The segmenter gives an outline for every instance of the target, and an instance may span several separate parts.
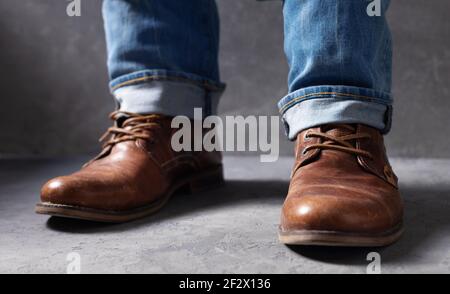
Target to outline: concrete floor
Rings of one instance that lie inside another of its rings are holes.
[[[260,164],[257,157],[229,157],[225,159],[227,186],[212,192],[193,195],[178,195],[157,215],[127,224],[109,225],[35,215],[33,211],[40,187],[48,178],[73,171],[79,167],[86,158],[66,160],[42,160],[6,159],[0,160],[0,273],[65,273],[69,263],[66,259],[69,253],[74,252],[81,254],[81,273],[365,273],[368,262],[365,256],[373,250],[381,254],[381,273],[450,273],[450,160],[394,159],[392,163],[401,180],[401,186],[406,206],[406,230],[402,239],[393,246],[379,249],[353,248],[288,247],[277,243],[277,227],[280,209],[287,189],[292,159],[284,157],[274,164]]]

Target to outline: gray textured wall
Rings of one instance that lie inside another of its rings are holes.
[[[82,16],[70,18],[64,13],[68,1],[55,0],[1,0],[0,6],[0,81],[2,106],[0,110],[0,154],[32,154],[55,155],[92,152],[98,148],[96,140],[110,123],[106,117],[114,106],[108,91],[105,61],[105,48],[100,10],[101,0],[82,0]],[[389,16],[395,40],[394,81],[395,106],[394,127],[387,140],[390,155],[417,156],[450,157],[450,45],[450,0],[393,0]],[[278,1],[261,3],[251,0],[218,0],[222,20],[221,63],[223,80],[229,85],[220,107],[222,113],[233,114],[277,114],[275,102],[285,94],[287,68],[282,49],[282,28],[281,5]],[[291,154],[292,144],[282,139],[282,153]]]

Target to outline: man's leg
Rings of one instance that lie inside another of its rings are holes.
[[[134,1],[130,0],[104,0],[103,11],[108,51],[108,64],[111,90],[116,98],[120,110],[138,113],[159,113],[172,116],[185,115],[192,117],[194,107],[202,108],[207,113],[216,111],[218,99],[224,87],[220,82],[218,65],[219,23],[217,8],[214,0],[199,0],[187,1],[167,0],[163,1],[153,0]]]
[[[225,86],[219,82],[218,57],[219,22],[214,0],[192,0],[188,1],[170,0],[105,0],[103,6],[108,52],[108,64],[111,81],[110,86],[119,107],[111,116],[116,124],[106,134],[107,140],[101,153],[78,172],[51,180],[41,189],[41,201],[35,210],[39,213],[110,222],[122,222],[149,215],[163,206],[178,188],[203,189],[220,184],[223,180],[220,152],[193,152],[187,151],[175,152],[171,147],[171,141],[174,131],[171,127],[172,116],[181,115],[193,118],[194,108],[201,108],[206,115],[216,111],[219,96]]]
[[[285,50],[290,67],[289,78],[289,94],[279,102],[279,108],[290,140],[297,139],[296,160],[288,196],[283,207],[280,236],[282,242],[294,244],[312,244],[368,246],[385,245],[397,239],[401,232],[402,204],[397,187],[397,180],[391,169],[385,154],[382,134],[389,132],[391,117],[391,65],[392,53],[391,36],[385,17],[389,0],[381,0],[381,16],[370,17],[367,12],[368,5],[374,1],[352,0],[285,0],[283,9],[285,24]]]

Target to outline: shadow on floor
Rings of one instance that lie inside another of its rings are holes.
[[[304,246],[288,246],[289,249],[298,254],[310,259],[327,263],[336,264],[357,265],[368,264],[366,257],[368,253],[374,251],[380,253],[383,264],[392,263],[401,263],[406,266],[409,262],[417,261],[417,257],[438,247],[442,246],[445,241],[444,237],[450,235],[450,187],[442,187],[436,186],[427,188],[421,187],[401,187],[401,192],[405,203],[404,232],[401,239],[397,242],[389,246],[376,248],[367,248]]]
[[[450,187],[435,186],[431,187],[401,187],[402,196],[405,200],[405,232],[401,239],[393,245],[380,248],[357,248],[306,246],[287,246],[292,252],[313,260],[334,264],[353,265],[368,264],[366,257],[367,253],[375,251],[381,254],[383,263],[392,263],[399,262],[406,264],[426,250],[434,250],[430,247],[439,245],[439,240],[450,233],[450,208],[449,204],[450,192]],[[148,225],[182,215],[230,205],[236,206],[245,203],[263,201],[281,207],[282,203],[287,191],[288,183],[283,181],[228,181],[225,186],[213,191],[191,195],[176,195],[162,211],[150,217],[124,224],[108,224],[53,217],[48,220],[47,224],[48,228],[59,231],[73,233],[86,233],[109,232],[115,233]],[[426,242],[433,238],[435,242]]]
[[[227,206],[234,206],[250,202],[257,202],[263,200],[267,203],[272,201],[281,207],[288,188],[289,183],[284,181],[240,181],[232,180],[226,182],[224,186],[216,189],[204,192],[192,194],[175,194],[165,207],[155,215],[127,223],[121,224],[111,224],[56,217],[49,218],[47,222],[47,227],[51,229],[64,232],[79,233],[118,232],[167,220],[173,218],[214,208],[215,209]]]

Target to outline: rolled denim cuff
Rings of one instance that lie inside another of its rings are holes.
[[[332,123],[358,123],[367,125],[378,129],[384,134],[388,133],[391,127],[392,113],[392,98],[390,94],[365,88],[342,86],[316,86],[301,89],[291,93],[279,101],[278,105],[286,133],[290,140],[294,140],[299,132],[309,128]]]
[[[118,109],[122,111],[145,114],[152,113],[157,113],[172,116],[183,115],[193,119],[194,113],[194,108],[199,108],[203,109],[203,115],[209,115],[216,114],[219,99],[225,88],[224,84],[206,79],[196,75],[192,74],[162,70],[145,70],[122,76],[110,82],[110,87],[118,105]]]

